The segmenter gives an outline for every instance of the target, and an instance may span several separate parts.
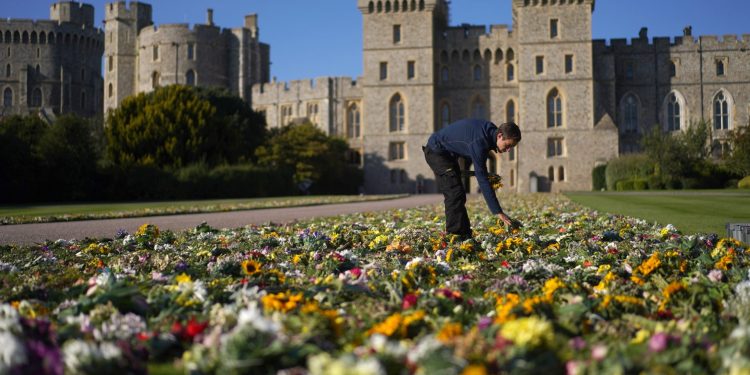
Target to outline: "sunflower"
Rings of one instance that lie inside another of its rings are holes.
[[[243,273],[246,275],[250,275],[251,276],[260,273],[262,265],[258,262],[253,260],[244,260],[241,265]]]

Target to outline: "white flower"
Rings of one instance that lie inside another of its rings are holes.
[[[423,359],[429,356],[433,352],[445,346],[438,340],[432,335],[428,335],[421,339],[407,354],[408,362],[413,363],[419,363]]]
[[[27,359],[23,343],[10,332],[4,332],[0,331],[0,351],[0,373],[4,374],[9,372],[12,367],[26,363]]]
[[[18,312],[11,305],[7,304],[0,304],[0,332],[10,331],[18,328]]]
[[[238,327],[249,325],[260,331],[275,334],[281,331],[281,326],[279,323],[265,317],[262,312],[256,304],[252,304],[239,312],[238,323]]]
[[[108,363],[121,359],[122,354],[121,350],[115,345],[109,342],[93,343],[82,340],[69,340],[63,346],[62,351],[63,359],[65,363],[66,373],[76,374],[89,372],[87,370],[101,367],[106,368]]]
[[[422,263],[424,259],[421,257],[416,257],[411,260],[405,265],[405,269],[410,270]]]

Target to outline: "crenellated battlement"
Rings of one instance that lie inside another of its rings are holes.
[[[707,35],[695,37],[691,35],[687,35],[672,37],[654,37],[651,41],[646,37],[633,38],[629,39],[625,38],[599,39],[592,41],[595,50],[602,52],[637,52],[645,50],[660,49],[682,46],[696,46],[700,44],[703,49],[727,49],[750,48],[750,34],[737,35],[730,34],[722,36],[712,35]]]
[[[591,6],[593,12],[595,4],[595,0],[513,0],[513,7],[520,7],[543,6],[549,6],[572,5],[587,5]]]
[[[358,87],[358,81],[350,77],[331,77],[325,76],[312,79],[281,81],[276,81],[274,77],[273,82],[255,84],[252,88],[252,93],[254,98],[271,95],[272,96],[279,95],[283,93],[295,93],[302,97],[309,97],[318,96],[327,93],[329,84],[337,84],[344,88],[354,88]]]
[[[50,7],[50,19],[62,23],[67,22],[84,25],[93,28],[94,24],[94,7],[89,4],[67,1],[62,1],[52,4]]]

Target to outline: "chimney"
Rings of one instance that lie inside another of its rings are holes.
[[[213,9],[209,9],[211,8],[207,9],[207,25],[212,26],[214,25],[213,18]]]

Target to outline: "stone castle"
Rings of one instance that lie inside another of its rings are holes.
[[[256,15],[246,16],[244,28],[222,29],[214,26],[210,10],[206,25],[153,25],[150,5],[138,2],[106,4],[105,31],[93,28],[93,7],[65,1],[52,6],[51,21],[0,21],[2,56],[9,56],[10,74],[0,77],[0,88],[4,93],[4,112],[21,114],[44,106],[59,113],[89,109],[98,113],[117,107],[125,97],[162,85],[181,84],[224,87],[246,99],[257,110],[263,112],[270,128],[308,120],[329,134],[345,137],[351,148],[348,159],[364,169],[366,193],[435,192],[432,175],[420,152],[430,133],[464,117],[486,118],[497,124],[515,120],[523,130],[523,141],[514,151],[488,161],[490,172],[501,172],[510,192],[588,190],[592,187],[591,169],[623,153],[637,152],[639,137],[657,125],[667,132],[682,131],[699,120],[711,121],[714,152],[726,152],[728,130],[747,125],[750,118],[750,35],[693,37],[689,26],[680,37],[650,39],[645,27],[635,39],[592,40],[593,0],[512,0],[513,25],[449,26],[449,0],[357,0],[363,23],[363,75],[359,77],[325,77],[289,82],[269,82],[269,46],[259,41]],[[37,79],[29,62],[40,61],[41,72],[57,72]],[[98,74],[103,48],[105,64],[103,84]],[[41,29],[58,42],[40,42]],[[80,56],[90,62],[77,76]],[[81,44],[82,50],[72,50],[63,43]],[[99,103],[98,108],[81,105],[79,101]],[[41,106],[35,96],[37,86],[42,92]],[[468,181],[474,191],[476,181]]]

